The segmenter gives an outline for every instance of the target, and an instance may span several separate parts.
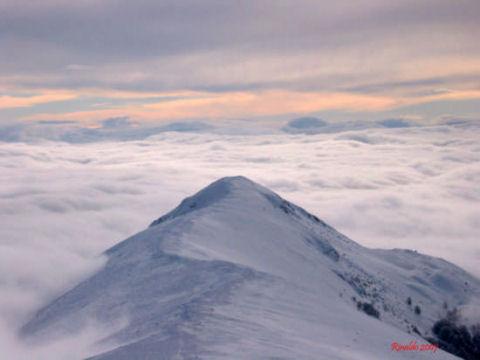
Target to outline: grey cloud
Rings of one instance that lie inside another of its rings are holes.
[[[480,6],[475,1],[458,3],[445,0],[409,1],[397,0],[386,2],[377,0],[322,2],[308,0],[296,1],[226,2],[215,0],[161,1],[148,0],[134,1],[84,1],[80,2],[58,1],[39,4],[25,1],[15,6],[5,0],[0,3],[3,18],[0,27],[0,46],[14,50],[4,54],[0,63],[5,83],[28,86],[57,87],[82,87],[103,86],[127,89],[161,90],[182,88],[227,90],[245,88],[286,87],[314,87],[322,90],[342,87],[370,86],[372,72],[365,68],[366,73],[352,71],[345,79],[341,71],[333,71],[326,75],[321,71],[322,66],[336,60],[342,66],[357,68],[358,63],[343,63],[354,53],[359,56],[371,56],[373,50],[382,51],[383,45],[396,48],[397,59],[385,53],[388,65],[416,54],[421,57],[448,52],[458,54],[460,47],[463,53],[478,54],[478,50],[465,43],[478,37],[477,19],[480,12]],[[447,33],[452,29],[459,30],[455,45],[446,45],[439,27]],[[256,63],[260,57],[266,59],[263,71]],[[385,63],[379,55],[368,60]],[[292,79],[292,74],[299,75],[299,69],[305,69],[305,73]],[[420,45],[407,41],[415,37]],[[428,32],[428,39],[420,36]],[[444,86],[445,81],[436,82]]]
[[[138,122],[130,121],[127,116],[123,117],[119,117],[111,118],[104,120],[101,122],[102,126],[102,128],[107,129],[123,128],[132,126],[133,125],[138,125]]]
[[[44,191],[40,189],[30,188],[19,188],[18,190],[12,189],[8,189],[8,191],[3,190],[5,191],[1,193],[0,194],[0,198],[7,199],[13,199],[22,197],[35,195],[44,193]]]
[[[95,188],[95,189],[107,194],[127,194],[136,195],[143,194],[141,190],[130,187],[122,186],[116,186],[103,184],[99,184],[92,187]]]
[[[37,124],[48,125],[60,125],[75,124],[75,122],[74,121],[66,120],[41,120],[37,122],[39,123]]]
[[[278,162],[279,160],[275,158],[269,157],[248,157],[244,159],[246,162],[257,163],[267,163]]]
[[[305,40],[318,40],[321,45],[332,38],[338,41],[345,31],[351,35],[354,31],[371,30],[416,24],[459,21],[476,25],[475,13],[480,10],[477,4],[469,3],[458,6],[449,1],[392,1],[389,5],[377,0],[369,0],[353,4],[347,1],[339,1],[335,4],[323,3],[312,1],[285,1],[281,3],[271,1],[240,3],[227,3],[216,0],[207,1],[191,0],[181,2],[144,0],[134,2],[110,1],[73,3],[65,1],[40,6],[26,2],[20,6],[12,6],[3,9],[4,17],[1,30],[5,37],[15,37],[27,39],[36,39],[63,47],[69,47],[106,56],[116,56],[163,55],[185,51],[191,52],[200,49],[210,49],[220,46],[229,46],[233,43],[255,43],[263,47],[267,40],[270,47],[305,45]]]
[[[87,200],[79,198],[77,199],[68,198],[63,198],[59,197],[53,199],[39,198],[35,201],[40,208],[50,212],[59,213],[86,211],[101,211],[103,206],[96,202],[92,200]]]
[[[47,211],[57,213],[65,213],[69,211],[68,207],[64,205],[61,201],[57,200],[50,200],[46,201],[39,201],[38,204],[39,207]]]
[[[214,127],[208,124],[200,122],[174,122],[176,123],[171,123],[161,127],[159,127],[159,130],[163,132],[171,131],[180,132],[193,132],[213,130],[215,128]]]
[[[365,93],[387,93],[394,90],[405,89],[410,91],[410,95],[423,96],[448,93],[452,91],[444,87],[453,85],[455,88],[461,87],[462,84],[469,83],[473,85],[472,87],[478,89],[478,84],[480,80],[480,75],[476,72],[455,74],[454,76],[450,75],[429,77],[424,77],[419,79],[399,81],[387,81],[379,82],[365,81],[360,85],[351,87],[347,86],[340,86],[336,89],[350,92]]]
[[[441,174],[441,169],[437,169],[439,168],[433,166],[427,162],[423,161],[424,162],[416,162],[416,163],[412,165],[412,168],[418,171],[422,174],[426,176],[436,176]]]
[[[382,120],[378,122],[379,124],[389,128],[400,128],[412,126],[410,122],[405,120],[406,119],[398,118],[391,118],[389,119]]]
[[[286,126],[282,127],[282,131],[288,133],[309,134],[332,133],[337,133],[353,131],[363,131],[367,129],[382,128],[382,127],[395,129],[396,128],[419,127],[423,126],[422,122],[409,120],[402,118],[391,118],[375,121],[349,121],[329,122],[313,117],[304,117],[289,121]],[[366,133],[357,134],[353,133],[344,135],[338,138],[345,139],[350,139],[365,143],[371,143],[372,141]],[[376,139],[374,142],[379,142]]]
[[[305,129],[321,127],[325,126],[328,124],[326,122],[320,119],[312,117],[302,117],[304,118],[300,118],[289,121],[287,125],[290,127],[297,129]]]
[[[317,118],[313,117],[302,117],[289,121],[285,127],[283,127],[283,131],[291,133],[314,133],[320,131],[323,127],[327,126],[327,122]]]
[[[460,127],[480,126],[480,119],[477,115],[473,117],[464,117],[448,115],[445,115],[440,117],[439,123],[442,124]]]
[[[24,125],[18,124],[11,124],[13,125],[9,125],[0,127],[0,141],[5,141],[10,142],[17,141],[21,141],[22,137],[22,132],[24,128]]]
[[[379,188],[379,186],[375,186],[375,185],[364,182],[354,177],[348,176],[344,178],[343,178],[339,181],[341,185],[340,188],[353,189],[353,190],[358,189],[370,190]]]
[[[350,131],[346,133],[335,138],[338,140],[349,140],[369,145],[386,144],[398,143],[404,141],[394,136],[388,136],[388,134],[384,135],[376,134],[370,134],[364,131]]]
[[[85,128],[77,126],[56,126],[59,125],[69,125],[70,122],[57,121],[53,122],[47,121],[37,122],[29,124],[27,123],[0,127],[0,141],[11,142],[28,142],[45,140],[66,142],[69,143],[86,143],[108,141],[133,141],[145,139],[151,136],[167,132],[197,132],[214,131],[216,127],[199,121],[185,122],[174,122],[159,126],[146,126],[131,120],[126,115],[125,117],[109,118],[100,122],[101,128]],[[84,159],[78,160],[77,161],[84,163],[90,161]]]

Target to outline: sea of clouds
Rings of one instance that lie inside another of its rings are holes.
[[[431,126],[373,127],[364,129],[317,132],[279,131],[268,133],[233,135],[211,131],[166,131],[142,139],[127,141],[107,140],[73,144],[61,141],[0,142],[0,344],[0,348],[8,349],[9,359],[29,359],[32,355],[15,337],[16,330],[40,307],[94,272],[104,264],[103,251],[127,237],[147,227],[152,221],[173,208],[183,199],[222,176],[243,175],[264,185],[316,215],[362,245],[383,248],[408,248],[451,261],[480,277],[480,268],[480,126],[475,122],[460,122]],[[35,351],[39,359],[61,358],[62,351],[71,350],[74,343],[78,347],[78,358],[85,356],[85,344],[95,337],[89,332],[76,342],[65,340],[58,346]]]

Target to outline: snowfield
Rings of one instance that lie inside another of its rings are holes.
[[[420,335],[428,336],[433,323],[445,314],[445,309],[466,306],[480,295],[480,281],[453,264],[408,250],[376,250],[363,247],[344,236],[313,215],[285,200],[269,190],[243,177],[222,178],[184,201],[176,209],[154,221],[149,228],[125,240],[107,251],[108,261],[102,269],[39,311],[20,331],[25,341],[34,343],[50,341],[69,334],[75,334],[92,325],[110,328],[109,332],[95,340],[98,352],[90,354],[94,360],[205,359],[455,359],[446,352],[392,351],[391,344],[427,343]],[[377,318],[357,308],[370,303],[379,314]]]

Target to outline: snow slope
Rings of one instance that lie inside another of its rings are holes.
[[[98,344],[109,346],[110,350],[92,356],[94,360],[153,359],[403,359],[449,359],[454,357],[439,350],[435,354],[420,352],[391,352],[391,343],[426,342],[412,331],[426,335],[435,321],[443,315],[445,301],[450,308],[466,304],[480,294],[480,281],[447,261],[404,250],[372,250],[360,246],[306,211],[288,202],[269,190],[243,177],[222,178],[193,196],[186,199],[175,209],[152,223],[150,227],[107,250],[108,261],[104,268],[41,310],[22,329],[22,336],[30,341],[42,341],[77,332],[92,323],[113,324],[125,318],[125,324],[110,334],[98,339]],[[357,310],[357,301],[372,303],[380,313],[380,320]],[[418,304],[422,314],[415,314],[414,308]],[[407,297],[411,297],[412,305],[407,304]]]

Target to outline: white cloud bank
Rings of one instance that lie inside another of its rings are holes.
[[[20,359],[26,353],[14,339],[14,331],[40,306],[94,271],[103,263],[101,252],[130,235],[145,228],[149,223],[178,204],[181,200],[219,177],[240,174],[271,188],[289,200],[307,209],[363,245],[386,248],[409,248],[450,260],[480,277],[480,195],[478,191],[480,180],[480,127],[475,123],[461,123],[426,127],[381,128],[312,135],[296,134],[226,135],[207,133],[183,133],[167,132],[139,141],[72,144],[56,142],[30,144],[0,142],[0,282],[0,331],[4,332],[2,348],[11,349],[9,359]]]

